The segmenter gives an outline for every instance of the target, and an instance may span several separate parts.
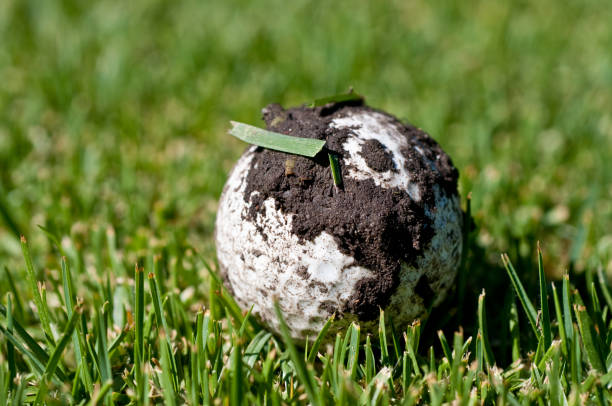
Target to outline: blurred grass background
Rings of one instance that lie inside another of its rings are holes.
[[[96,236],[112,226],[126,263],[133,263],[151,246],[190,243],[212,258],[214,251],[212,236],[216,206],[227,173],[245,146],[225,134],[230,119],[261,125],[260,108],[273,101],[292,106],[354,87],[371,104],[425,129],[442,144],[460,170],[462,194],[472,191],[474,216],[479,228],[477,240],[487,260],[497,263],[501,250],[532,257],[536,239],[542,239],[551,276],[571,267],[580,270],[592,261],[612,271],[612,22],[612,8],[603,1],[391,1],[387,2],[321,1],[148,1],[4,0],[0,7],[0,265],[23,268],[17,234],[27,235],[36,255],[47,254],[54,263],[57,259],[39,225],[82,246],[95,245]]]

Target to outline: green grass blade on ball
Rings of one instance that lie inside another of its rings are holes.
[[[309,157],[314,157],[322,150],[325,144],[324,140],[290,136],[266,130],[246,124],[231,121],[232,129],[229,131],[231,135],[248,143],[273,150]]]

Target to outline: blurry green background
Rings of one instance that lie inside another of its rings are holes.
[[[85,247],[95,243],[92,238],[112,226],[125,261],[132,262],[151,246],[187,241],[210,256],[214,255],[212,236],[217,200],[230,167],[246,146],[226,134],[229,119],[260,125],[260,108],[273,101],[292,106],[354,87],[371,104],[425,129],[442,144],[460,170],[462,195],[472,192],[474,216],[479,227],[477,239],[487,260],[497,262],[501,251],[533,256],[536,238],[543,240],[549,273],[558,274],[571,265],[580,270],[591,261],[612,270],[612,8],[607,1],[392,1],[388,2],[320,1],[64,1],[4,0],[0,2],[0,265],[23,264],[16,234],[27,234],[35,252],[53,254],[40,225]]]

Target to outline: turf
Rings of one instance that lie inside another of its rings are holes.
[[[106,0],[95,2],[6,0],[0,6],[0,404],[27,402],[112,404],[141,403],[316,403],[498,403],[610,403],[611,366],[612,186],[612,9],[603,1],[532,2],[448,1],[384,2],[325,1],[125,2]],[[312,341],[307,351],[267,332],[239,310],[214,280],[215,258],[212,236],[216,204],[227,173],[246,145],[226,134],[231,119],[260,126],[260,108],[272,101],[292,106],[344,92],[351,86],[370,103],[429,131],[453,158],[461,174],[460,185],[465,207],[470,192],[475,229],[465,231],[469,247],[454,295],[428,318],[409,326],[386,326],[377,337],[363,337],[356,325],[322,346]],[[542,257],[535,246],[542,241]]]

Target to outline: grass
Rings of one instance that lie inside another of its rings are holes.
[[[0,364],[0,397],[10,403],[57,404],[75,403],[98,404],[160,403],[169,404],[332,404],[401,404],[458,402],[462,404],[493,403],[607,404],[612,400],[611,303],[600,304],[598,295],[609,296],[607,285],[599,279],[585,292],[569,284],[569,279],[540,285],[541,304],[535,309],[509,257],[503,256],[508,276],[526,319],[522,325],[532,327],[525,334],[502,337],[487,326],[491,316],[486,315],[485,290],[478,298],[478,316],[473,336],[460,328],[454,331],[444,327],[431,334],[439,320],[423,320],[398,330],[382,311],[378,337],[362,338],[357,323],[330,339],[332,344],[323,345],[332,319],[311,344],[302,349],[292,342],[279,306],[276,313],[281,321],[281,336],[277,338],[262,328],[249,316],[233,309],[236,305],[223,289],[217,290],[206,304],[196,304],[194,310],[185,305],[182,292],[170,290],[156,275],[173,271],[162,264],[161,257],[148,257],[131,272],[126,271],[110,289],[102,283],[91,283],[90,290],[104,292],[102,298],[89,303],[79,298],[73,309],[71,260],[57,259],[61,274],[45,299],[31,305],[32,314],[24,321],[14,311],[12,295],[7,295],[7,306],[0,306],[3,321],[0,331],[9,351],[5,352],[8,361]],[[44,325],[33,320],[42,313],[50,316],[51,336],[47,338]],[[195,265],[205,260],[188,247],[185,260]],[[503,352],[504,346],[490,341],[511,340],[512,356]],[[33,262],[24,240],[24,263]],[[555,316],[549,315],[548,303],[554,301]],[[503,320],[511,325],[520,321],[512,317]],[[102,255],[106,258],[112,250],[105,249]],[[38,285],[29,294],[39,294]],[[209,309],[219,309],[218,318]],[[563,290],[560,300],[556,288]],[[59,302],[50,306],[50,298]],[[506,359],[504,365],[495,359]]]
[[[10,0],[0,3],[0,184],[0,404],[43,403],[50,404],[209,403],[213,404],[352,403],[495,403],[608,404],[611,381],[612,172],[609,163],[612,158],[612,28],[612,10],[603,2],[449,2],[327,2],[233,1],[213,3],[104,0],[86,4],[71,0],[38,2]],[[290,106],[344,91],[352,85],[372,104],[429,131],[443,146],[461,172],[460,189],[470,205],[476,228],[464,232],[468,245],[455,294],[427,317],[409,326],[395,326],[386,313],[378,335],[365,337],[356,324],[325,341],[312,337],[305,349],[293,345],[285,338],[272,336],[235,305],[216,277],[212,233],[217,202],[228,172],[245,146],[226,134],[231,119],[262,127],[258,111],[270,101]]]

